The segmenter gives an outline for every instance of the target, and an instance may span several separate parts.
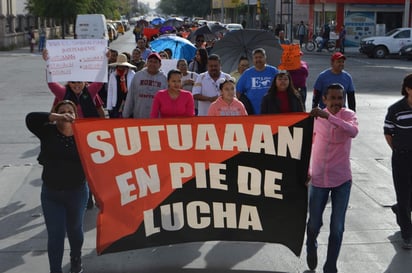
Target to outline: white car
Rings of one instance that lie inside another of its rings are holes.
[[[229,24],[228,24],[225,26],[228,31],[239,30],[243,29],[243,26],[240,24],[235,23],[231,23]]]

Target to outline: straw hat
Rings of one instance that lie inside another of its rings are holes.
[[[125,54],[118,54],[116,62],[114,63],[109,64],[109,66],[113,67],[118,66],[125,66],[127,67],[136,69],[136,66],[135,66],[131,64],[127,61],[127,58]]]

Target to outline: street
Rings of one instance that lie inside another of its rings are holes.
[[[412,273],[412,251],[402,250],[399,229],[389,206],[396,202],[391,177],[390,150],[383,137],[383,123],[387,107],[399,99],[402,79],[408,73],[412,73],[412,62],[395,58],[382,59],[370,59],[358,53],[356,48],[347,51],[346,69],[353,77],[356,90],[357,110],[360,134],[353,141],[351,158],[353,177],[353,184],[342,248],[338,262],[338,268],[340,273]],[[0,52],[0,90],[0,107],[2,111],[0,119],[0,273],[48,272],[46,245],[47,237],[40,203],[41,169],[36,160],[39,149],[39,141],[26,128],[24,122],[25,115],[32,111],[49,111],[54,98],[47,86],[45,74],[45,63],[39,53],[30,54],[27,48],[9,52]],[[306,263],[306,252],[304,246],[300,257],[295,257],[285,246],[273,244],[236,242],[203,242],[174,245],[97,256],[95,250],[95,221],[98,210],[96,208],[86,213],[85,240],[83,251],[83,263],[86,273],[179,272],[192,273],[220,272],[242,272],[309,273]],[[311,105],[312,87],[318,73],[330,66],[330,53],[304,52],[303,59],[309,63],[308,95],[307,108]],[[319,237],[319,261],[317,272],[321,272],[326,253],[330,207],[325,210],[324,224]],[[134,47],[134,36],[129,30],[109,46],[123,52],[131,52]],[[68,241],[64,257],[65,273],[69,267]]]

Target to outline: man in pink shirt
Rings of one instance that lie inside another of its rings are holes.
[[[344,103],[344,87],[338,83],[334,83],[329,85],[322,99],[326,106],[326,109],[315,108],[311,111],[311,115],[315,117],[311,164],[309,172],[309,178],[311,178],[309,193],[309,218],[307,226],[307,263],[310,270],[314,270],[317,265],[317,238],[322,224],[322,216],[330,194],[331,195],[332,213],[330,227],[330,231],[326,261],[323,268],[323,273],[337,273],[337,261],[342,242],[345,222],[345,217],[350,195],[352,179],[349,156],[350,158],[351,140],[358,135],[358,124],[356,114],[351,110],[343,107]]]

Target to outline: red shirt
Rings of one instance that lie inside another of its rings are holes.
[[[164,118],[173,117],[194,116],[194,100],[191,92],[184,90],[180,90],[178,97],[174,99],[170,97],[167,89],[163,89],[165,90],[160,90],[155,94],[151,110],[150,118]]]
[[[277,96],[280,102],[280,112],[283,113],[287,113],[291,112],[290,105],[289,106],[288,92],[284,91],[285,92],[278,91],[277,94]]]

